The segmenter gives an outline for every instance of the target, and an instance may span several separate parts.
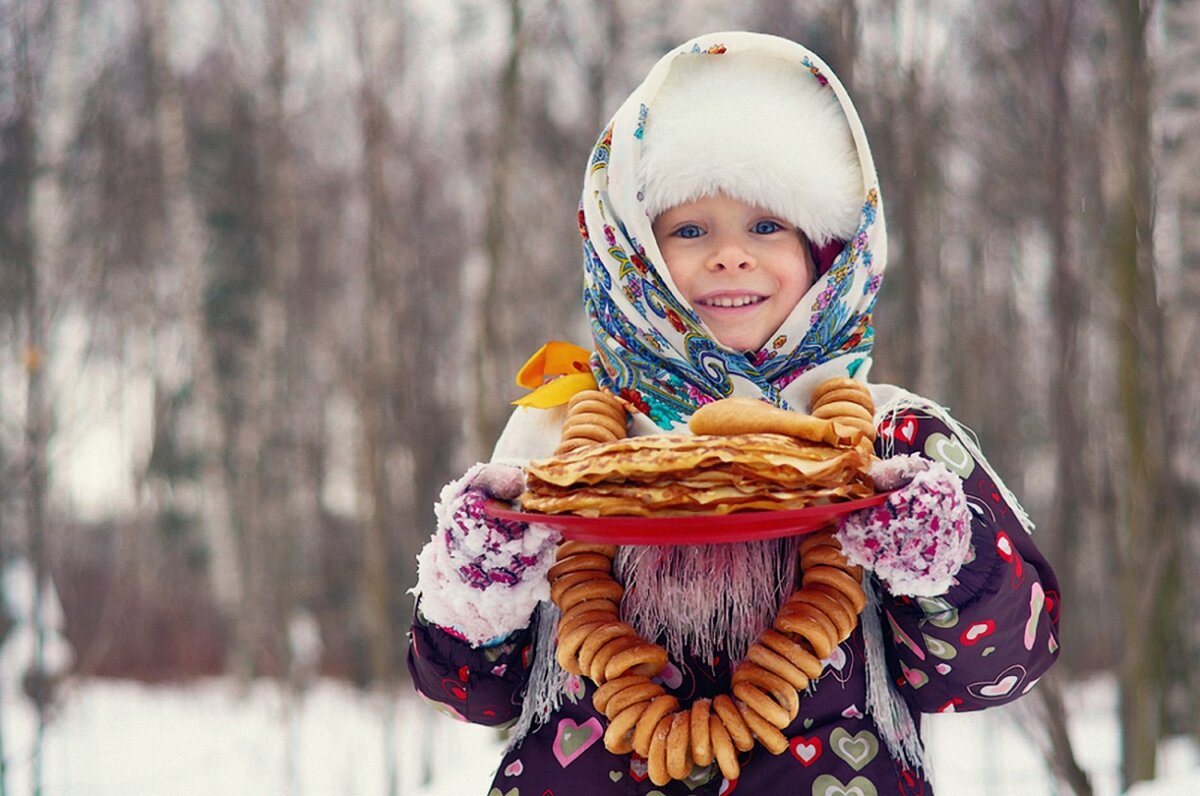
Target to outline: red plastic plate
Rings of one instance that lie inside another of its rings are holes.
[[[843,515],[882,504],[890,493],[882,492],[867,498],[789,510],[736,512],[731,514],[654,517],[621,516],[587,517],[569,514],[545,514],[518,511],[499,501],[488,501],[485,509],[490,515],[502,519],[546,525],[559,530],[565,538],[594,543],[640,545],[723,543],[777,538],[806,533],[821,529]]]

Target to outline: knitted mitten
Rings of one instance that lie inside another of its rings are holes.
[[[971,516],[960,478],[942,465],[913,453],[877,461],[868,471],[880,491],[895,490],[882,505],[847,515],[840,524],[838,536],[845,554],[850,561],[873,571],[891,593],[898,596],[934,596],[943,594],[953,585],[954,577],[968,556],[971,538]]]
[[[550,597],[545,574],[552,563],[559,534],[547,527],[497,519],[487,514],[483,506],[491,498],[512,499],[524,490],[524,476],[519,468],[479,463],[460,478],[445,486],[435,507],[437,530],[418,556],[418,581],[413,591],[420,596],[420,610],[426,619],[476,647],[500,640],[526,625],[538,602]]]

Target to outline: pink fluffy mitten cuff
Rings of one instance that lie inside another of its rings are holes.
[[[841,524],[837,533],[844,552],[851,562],[873,571],[891,593],[898,596],[935,596],[943,594],[953,585],[954,577],[968,556],[971,538],[971,517],[960,478],[941,464],[913,453],[878,461],[871,467],[870,474],[879,490],[896,490],[883,505],[848,515]]]
[[[511,499],[523,490],[523,473],[517,468],[492,464],[477,464],[459,479],[445,486],[435,507],[437,530],[418,556],[418,582],[413,591],[420,596],[420,608],[426,619],[478,647],[525,626],[538,602],[550,597],[545,574],[552,562],[559,534],[545,526],[500,520],[487,514],[483,505],[492,497]]]

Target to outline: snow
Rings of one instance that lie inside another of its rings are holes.
[[[112,680],[68,680],[45,730],[42,791],[48,796],[114,796],[255,794],[370,796],[387,794],[389,749],[394,750],[395,793],[407,796],[485,795],[504,743],[498,731],[461,724],[436,713],[406,690],[390,701],[378,693],[364,693],[336,681],[320,680],[298,696],[276,682],[260,681],[240,690],[233,681],[218,679],[182,686],[151,686]],[[989,796],[1056,792],[1051,778],[1022,728],[1020,704],[980,713],[929,717],[927,737],[935,786],[939,794]],[[1068,690],[1073,739],[1081,763],[1092,778],[1097,796],[1118,794],[1115,694],[1111,681],[1097,679]],[[11,681],[0,694],[8,793],[30,793],[35,713]],[[1200,753],[1192,743],[1174,738],[1162,747],[1161,779],[1132,788],[1126,796],[1191,796],[1200,792]],[[395,730],[389,742],[389,718]]]
[[[294,699],[276,682],[260,681],[243,690],[230,680],[210,680],[187,686],[155,687],[121,681],[95,680],[71,682],[46,731],[43,767],[44,793],[48,796],[151,796],[213,796],[217,794],[362,795],[387,793],[386,699],[379,694],[366,694],[341,683],[324,680]],[[394,708],[397,793],[418,796],[485,793],[502,745],[496,731],[452,723],[407,693],[391,704]],[[36,720],[32,707],[8,689],[3,701],[4,741],[9,763],[7,787],[10,793],[30,793],[32,766],[31,744]],[[436,785],[421,786],[423,754],[430,754],[429,769],[436,774]]]

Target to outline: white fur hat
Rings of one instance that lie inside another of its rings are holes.
[[[648,104],[638,176],[650,218],[676,205],[720,192],[781,215],[820,246],[833,238],[847,240],[854,236],[865,195],[863,173],[846,116],[833,91],[809,72],[778,57],[752,52],[731,52],[720,55],[682,54],[675,59],[660,89]]]

